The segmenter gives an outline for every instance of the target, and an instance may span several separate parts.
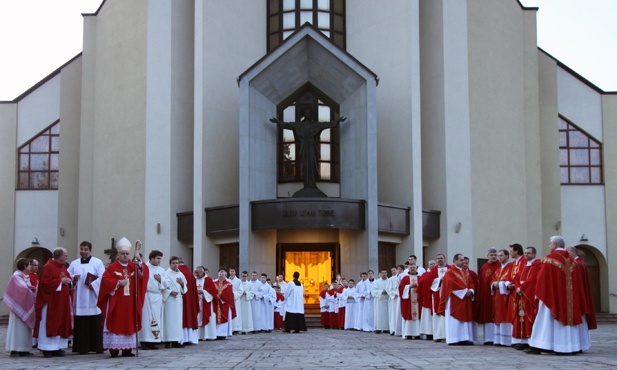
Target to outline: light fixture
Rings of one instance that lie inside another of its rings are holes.
[[[59,230],[60,236],[63,237],[65,236],[65,229],[62,227],[60,227]]]
[[[459,233],[461,229],[462,225],[462,224],[463,223],[459,222],[455,224],[455,233]]]
[[[32,242],[33,247],[34,246],[36,245],[36,246],[40,245],[40,244],[37,237],[36,236]]]
[[[580,237],[580,242],[588,242],[588,239],[585,234],[582,234],[581,239]]]
[[[559,230],[561,226],[561,221],[558,221],[555,225],[555,230]]]

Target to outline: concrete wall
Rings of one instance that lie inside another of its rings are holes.
[[[617,314],[617,274],[614,273],[617,269],[617,167],[613,165],[609,165],[609,161],[617,157],[617,94],[613,93],[602,97],[602,117],[604,125],[603,159],[604,181],[606,208],[606,239],[607,251],[606,249],[607,268],[603,269],[601,279],[608,282],[607,288],[604,292],[606,296],[602,295],[602,310]]]
[[[406,256],[413,253],[422,258],[422,232],[421,213],[422,209],[420,123],[420,66],[419,1],[397,1],[379,2],[362,0],[347,3],[347,51],[376,73],[380,79],[376,92],[377,102],[377,126],[378,198],[380,202],[411,206],[411,235],[402,239],[397,251],[398,259],[403,261]],[[392,38],[396,34],[396,42],[383,42],[383,40]]]
[[[422,121],[422,195],[424,208],[441,211],[441,238],[431,242],[426,252],[431,256],[441,252],[448,256],[458,252],[471,255],[473,242],[473,233],[476,229],[472,215],[472,203],[471,134],[470,91],[473,87],[468,79],[472,66],[468,66],[469,58],[473,56],[473,44],[469,45],[471,52],[468,56],[468,11],[466,3],[450,1],[420,1],[421,63]],[[475,16],[469,12],[472,22]]]
[[[0,172],[3,174],[0,178],[0,225],[0,252],[5,258],[0,259],[0,296],[4,296],[6,286],[14,270],[14,260],[17,255],[14,247],[15,217],[16,159],[16,150],[15,141],[17,134],[17,103],[12,103],[4,102],[0,104],[0,137]],[[7,315],[9,311],[5,304],[0,304],[0,315]]]
[[[177,240],[177,213],[192,210],[193,190],[193,70],[194,23],[194,4],[188,1],[176,2],[161,2],[149,1],[148,6],[148,23],[146,107],[146,160],[144,244],[146,252],[155,249],[161,250],[167,258],[173,255],[181,257],[192,267],[192,250]]]
[[[469,102],[470,106],[472,207],[474,256],[484,257],[487,247],[503,248],[515,242],[525,245],[538,245],[541,241],[541,228],[540,165],[537,160],[540,149],[539,132],[537,50],[535,35],[535,12],[522,10],[516,1],[468,1],[469,59]]]
[[[81,164],[93,168],[80,175],[80,194],[84,188],[84,196],[80,200],[79,218],[84,217],[84,224],[80,223],[80,239],[90,240],[96,247],[94,255],[104,258],[101,249],[110,245],[111,238],[118,240],[122,237],[126,237],[133,242],[144,237],[145,188],[146,90],[147,0],[125,2],[121,1],[107,1],[100,10],[95,21],[86,20],[84,41],[93,43],[84,49],[84,63],[83,67],[84,91],[82,98],[83,121],[87,127],[81,135],[81,146],[86,152]]]

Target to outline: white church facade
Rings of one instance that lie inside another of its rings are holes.
[[[93,254],[108,262],[114,240],[142,240],[146,254],[154,249],[184,258],[192,266],[204,265],[214,272],[219,266],[289,276],[298,268],[310,293],[339,274],[354,278],[367,269],[389,268],[415,254],[423,264],[440,252],[450,259],[458,251],[470,257],[472,270],[481,264],[488,248],[506,248],[513,243],[536,247],[540,257],[547,253],[548,237],[558,235],[585,252],[598,312],[617,312],[617,205],[617,92],[605,92],[536,46],[536,8],[526,8],[515,0],[391,0],[231,0],[131,1],[105,0],[95,14],[84,14],[84,51],[12,101],[0,101],[0,241],[0,289],[4,289],[19,257],[47,259],[54,247],[65,247],[75,259],[82,239],[93,242]],[[317,122],[338,122],[309,138],[270,120],[313,126],[305,112],[310,112]]]

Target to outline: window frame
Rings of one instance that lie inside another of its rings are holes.
[[[60,120],[58,119],[39,132],[26,142],[17,148],[17,158],[16,156],[17,167],[16,190],[58,190],[59,186],[59,172]],[[32,155],[45,155],[47,156],[45,169],[41,170],[32,170]],[[32,182],[32,173],[45,173],[47,187],[33,187]],[[47,151],[33,151],[31,144],[45,136],[48,136]],[[21,187],[21,174],[27,174],[27,187]],[[22,169],[22,156],[26,155],[28,159],[27,169]],[[57,168],[52,170],[52,159],[53,155],[57,158],[56,163]],[[55,184],[53,188],[54,181],[51,180],[54,173],[57,177]],[[57,138],[57,144],[54,151],[54,138]],[[28,147],[27,151],[23,150]]]
[[[604,185],[603,166],[603,156],[602,143],[570,120],[560,114],[558,119],[559,147],[560,185]],[[588,178],[587,182],[572,182],[572,168],[587,168],[587,172]],[[572,150],[587,150],[586,164],[572,164]],[[586,137],[587,141],[587,145],[571,145],[570,142],[572,132],[580,133]],[[599,182],[592,182],[592,171],[593,167],[599,169]],[[592,151],[599,151],[598,158],[599,164],[591,164],[592,160]],[[565,183],[561,173],[563,169],[567,169],[567,180]],[[567,163],[563,162],[562,151],[566,151]],[[565,145],[562,145],[561,135],[565,133]],[[565,128],[562,128],[562,120],[565,124]]]

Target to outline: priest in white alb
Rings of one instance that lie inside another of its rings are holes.
[[[239,316],[241,317],[241,326],[240,333],[245,334],[254,331],[253,320],[252,307],[251,303],[253,299],[254,295],[253,289],[253,285],[248,279],[248,275],[247,271],[243,271],[241,275],[242,290],[242,294],[239,300],[239,304],[236,308],[237,312],[239,312]]]
[[[242,319],[240,309],[239,311],[240,300],[243,294],[243,290],[244,288],[240,278],[236,277],[236,270],[230,267],[228,280],[233,286],[234,299],[236,310],[236,315],[232,321],[232,329],[233,333],[241,332],[242,323]]]
[[[183,273],[179,271],[179,258],[175,256],[170,258],[169,267],[165,274],[167,282],[167,289],[163,292],[164,308],[163,331],[163,339],[166,348],[180,348],[184,347],[183,340],[183,330],[182,326],[183,308],[183,302],[182,295],[187,293],[187,282]]]
[[[391,335],[401,335],[402,323],[401,308],[400,303],[399,290],[398,288],[402,277],[403,265],[401,265],[391,269],[392,275],[388,280],[386,289],[389,296],[388,304],[389,318],[389,329]]]

